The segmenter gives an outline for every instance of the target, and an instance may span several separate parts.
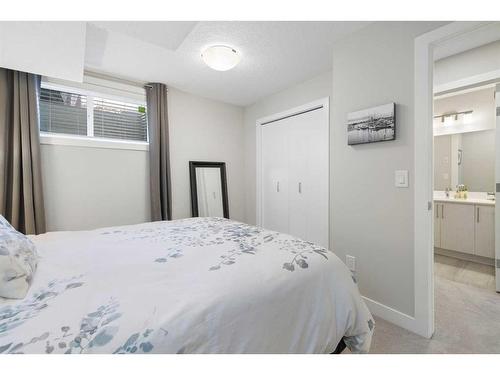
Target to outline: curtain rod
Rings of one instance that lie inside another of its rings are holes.
[[[88,70],[84,70],[84,74],[91,77],[97,78],[104,79],[133,86],[144,88],[152,88],[153,86],[145,82],[135,81],[122,78],[92,71]]]

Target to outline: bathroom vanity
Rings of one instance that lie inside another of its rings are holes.
[[[446,197],[445,192],[434,192],[434,244],[435,248],[459,253],[456,255],[467,254],[473,257],[478,257],[474,260],[490,263],[489,260],[493,261],[495,257],[495,202],[487,198],[486,193],[476,193],[470,192],[468,199],[456,199],[452,197]]]

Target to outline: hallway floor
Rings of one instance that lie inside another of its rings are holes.
[[[432,339],[426,339],[383,320],[375,316],[376,326],[371,349],[371,353],[495,353],[500,353],[500,295],[494,291],[494,278],[493,267],[478,265],[448,257],[436,255],[435,262],[435,332]]]

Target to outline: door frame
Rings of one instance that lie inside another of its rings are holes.
[[[407,328],[425,337],[430,338],[434,332],[434,277],[433,273],[434,253],[433,240],[434,242],[433,185],[433,70],[434,61],[433,56],[434,48],[453,38],[470,33],[475,32],[492,24],[494,22],[482,22],[461,21],[453,22],[415,38],[414,51],[414,158],[415,181],[414,198],[414,229],[415,267],[414,279],[415,291],[415,306],[414,319]],[[463,50],[467,50],[474,47],[468,47]]]
[[[256,122],[256,201],[256,222],[258,226],[262,226],[262,127],[264,124],[280,120],[307,112],[315,109],[324,108],[324,120],[328,125],[329,154],[328,161],[328,189],[329,193],[328,204],[328,245],[330,242],[330,194],[330,160],[331,156],[330,145],[330,124],[329,97],[323,97],[323,98],[277,113],[257,119]]]

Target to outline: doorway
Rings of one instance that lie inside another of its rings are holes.
[[[433,78],[435,57],[443,53],[458,53],[487,44],[500,39],[500,24],[493,22],[455,22],[416,38],[415,45],[415,227],[415,331],[425,337],[431,337],[435,331],[434,270],[434,260],[435,222],[438,211],[433,203],[434,199],[433,136],[433,118],[435,114],[433,109],[434,89],[434,83]],[[491,84],[500,78],[500,68],[463,79],[449,82],[441,87],[441,91],[455,90],[459,87],[472,88],[480,84]],[[496,234],[500,233],[499,219],[495,228]],[[500,176],[498,172],[500,162],[496,162],[496,176]],[[497,249],[495,259],[500,257]],[[499,160],[497,151],[495,159]],[[500,241],[496,241],[497,248]],[[497,184],[495,179],[495,191]],[[500,138],[497,134],[496,139]]]
[[[436,288],[448,286],[467,289],[471,294],[477,288],[495,292],[495,212],[496,106],[495,99],[496,85],[479,82],[473,87],[465,88],[461,87],[444,93],[435,91],[442,76],[464,68],[477,69],[478,61],[467,61],[467,57],[473,54],[484,57],[489,50],[496,50],[500,61],[500,40],[435,62],[434,88],[434,118],[433,122],[434,142],[433,154],[434,164],[434,276],[439,283],[435,283]]]

